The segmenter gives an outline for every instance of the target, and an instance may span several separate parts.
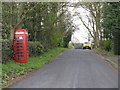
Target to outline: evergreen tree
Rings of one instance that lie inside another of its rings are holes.
[[[104,37],[106,37],[108,39],[112,39],[114,43],[114,53],[118,55],[120,55],[120,45],[119,47],[120,43],[120,2],[113,2],[115,3],[111,2],[113,3],[106,3],[105,7],[104,5],[103,21],[102,25],[104,30]]]

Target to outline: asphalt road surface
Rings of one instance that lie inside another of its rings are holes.
[[[27,78],[10,87],[11,88],[118,88],[118,72],[107,63],[100,57],[97,55],[91,50],[86,50],[78,49],[74,50],[74,49],[72,50],[66,50],[63,54],[59,56],[51,63],[47,65],[33,74]]]

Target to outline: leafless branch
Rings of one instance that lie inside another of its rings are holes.
[[[86,21],[85,23],[81,17],[80,17],[78,13],[76,13],[79,18],[83,24],[87,29],[92,37],[94,38],[94,35],[93,35],[91,30],[87,24],[86,25]]]

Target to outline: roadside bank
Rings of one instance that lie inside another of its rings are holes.
[[[109,53],[101,50],[93,49],[94,52],[99,55],[107,62],[114,68],[119,71],[120,71],[119,69],[120,67],[120,62],[119,64],[120,60],[120,56],[115,55],[111,56],[107,54]]]

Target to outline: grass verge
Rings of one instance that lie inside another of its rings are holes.
[[[102,53],[108,56],[118,56],[120,55],[115,55],[113,51],[105,51],[104,49],[100,48],[96,48],[96,50],[98,50]]]
[[[46,53],[38,57],[31,57],[28,63],[23,64],[12,61],[7,62],[7,63],[2,65],[2,82],[0,86],[4,87],[2,88],[9,86],[10,81],[17,77],[24,75],[25,73],[35,69],[41,68],[42,67],[46,64],[54,60],[55,58],[56,57],[66,49],[62,48],[55,48],[57,49],[50,50]]]

